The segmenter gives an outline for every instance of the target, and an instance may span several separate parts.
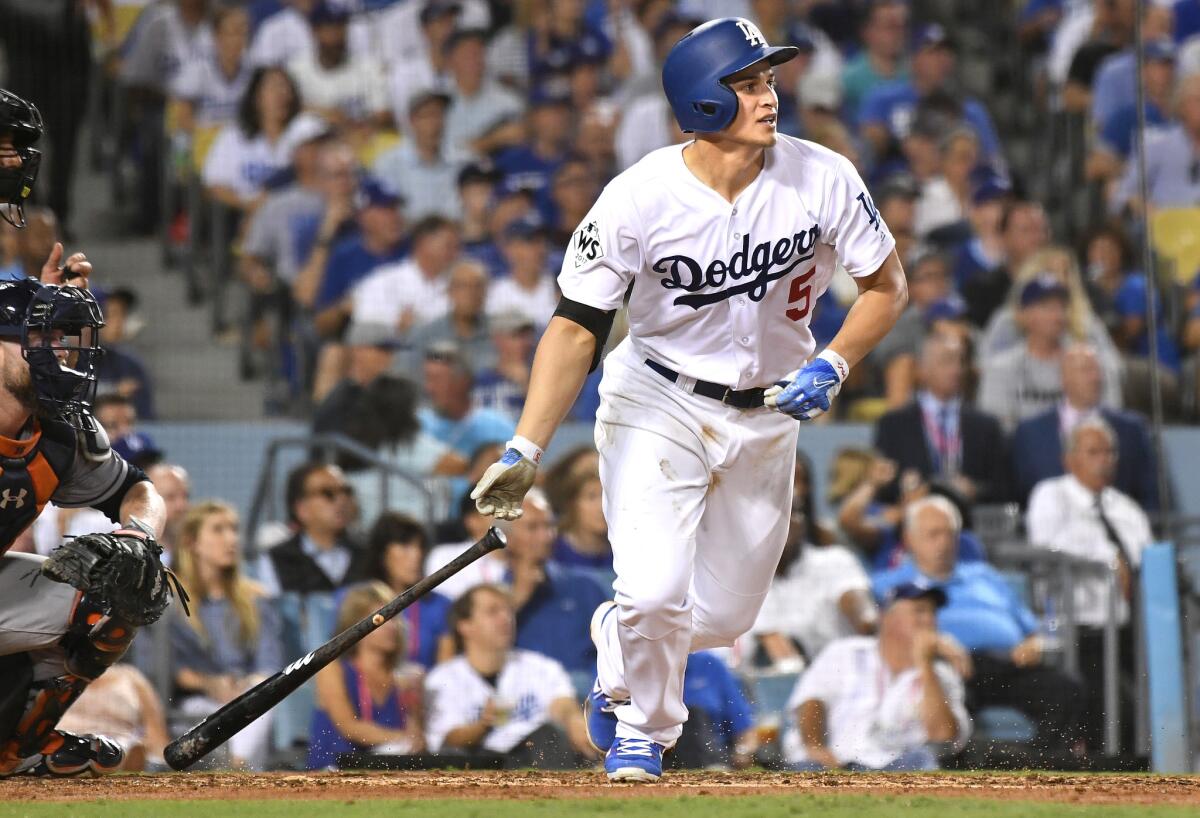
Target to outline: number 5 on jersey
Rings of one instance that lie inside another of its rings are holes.
[[[811,287],[809,283],[815,272],[815,266],[807,272],[793,279],[790,286],[788,302],[791,306],[785,313],[788,318],[793,321],[799,321],[806,317],[811,310]]]

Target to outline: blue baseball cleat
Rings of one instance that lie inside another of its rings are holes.
[[[663,746],[648,739],[617,737],[605,756],[605,769],[608,779],[615,782],[650,783],[657,782],[662,775]]]
[[[604,694],[597,679],[591,692],[586,698],[583,707],[587,737],[592,744],[600,753],[606,753],[612,745],[615,739],[617,720],[615,713],[617,707],[629,704],[629,700],[612,698]]]

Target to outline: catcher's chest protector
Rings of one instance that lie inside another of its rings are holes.
[[[60,483],[60,476],[69,470],[76,454],[74,433],[68,426],[63,431],[51,424],[46,428],[37,425],[32,436],[24,440],[16,440],[0,437],[0,553],[6,552],[15,540],[37,517]]]

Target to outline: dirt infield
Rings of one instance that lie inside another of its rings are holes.
[[[362,799],[366,798],[439,799],[502,799],[506,800],[701,795],[715,796],[848,793],[901,796],[958,797],[1091,804],[1147,804],[1200,805],[1200,776],[1013,774],[905,774],[691,773],[673,774],[655,786],[609,785],[596,773],[491,772],[424,772],[420,773],[222,774],[119,775],[96,780],[10,780],[0,785],[5,801],[54,801],[146,799]]]

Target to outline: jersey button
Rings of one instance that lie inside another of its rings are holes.
[[[737,215],[738,211],[737,207],[736,206],[732,208],[732,215]]]
[[[734,232],[733,236],[735,240],[740,240],[742,235],[738,232]]]
[[[747,336],[742,336],[740,340],[744,344],[749,344],[750,340],[751,339]]]

